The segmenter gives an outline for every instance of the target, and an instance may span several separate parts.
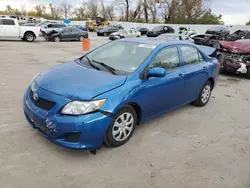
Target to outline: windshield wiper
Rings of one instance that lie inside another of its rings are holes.
[[[102,66],[108,70],[110,72],[115,75],[116,75],[115,71],[117,70],[112,67],[104,63],[94,60],[91,61],[95,63],[96,63]]]
[[[81,58],[79,59],[81,60],[85,57],[86,58],[88,62],[91,67],[97,70],[101,70],[99,68],[94,65],[93,64],[90,59],[86,56],[84,56]]]

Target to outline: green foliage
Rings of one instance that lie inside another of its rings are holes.
[[[212,13],[211,9],[210,9],[204,13],[197,21],[197,23],[202,24],[214,24],[222,25],[225,23],[222,20],[222,15],[220,15],[218,16]]]
[[[250,25],[250,20],[245,24],[246,25]]]

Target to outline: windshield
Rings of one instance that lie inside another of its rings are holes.
[[[159,27],[152,28],[154,29],[151,31],[159,31],[163,28],[159,26]]]
[[[106,44],[87,54],[87,58],[90,60],[88,61],[93,63],[97,62],[100,62],[111,67],[116,71],[126,73],[131,73],[138,69],[139,67],[149,55],[153,50],[156,47],[153,45],[143,44],[131,42],[121,41],[114,41]],[[84,64],[89,64],[86,58],[82,58],[81,63]],[[93,64],[96,65],[100,70],[101,71],[107,71],[104,69],[100,69],[103,68],[98,65],[99,64]]]

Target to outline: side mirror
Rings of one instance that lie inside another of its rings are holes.
[[[166,74],[166,70],[162,68],[156,67],[151,69],[150,69],[147,75],[149,79],[149,77],[164,77]]]

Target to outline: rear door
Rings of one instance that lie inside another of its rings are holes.
[[[79,38],[80,34],[82,31],[80,29],[76,28],[72,28],[72,37],[75,41],[76,40]]]
[[[12,19],[3,19],[3,26],[5,31],[3,32],[5,32],[5,36],[10,37],[19,37],[19,25],[15,25],[15,21]]]
[[[208,69],[209,63],[204,60],[203,57],[199,51],[195,47],[187,45],[181,45],[180,48],[181,54],[181,58],[184,65],[184,70],[185,90],[184,94],[186,99],[186,101],[193,101],[197,99],[201,90],[209,75]]]

